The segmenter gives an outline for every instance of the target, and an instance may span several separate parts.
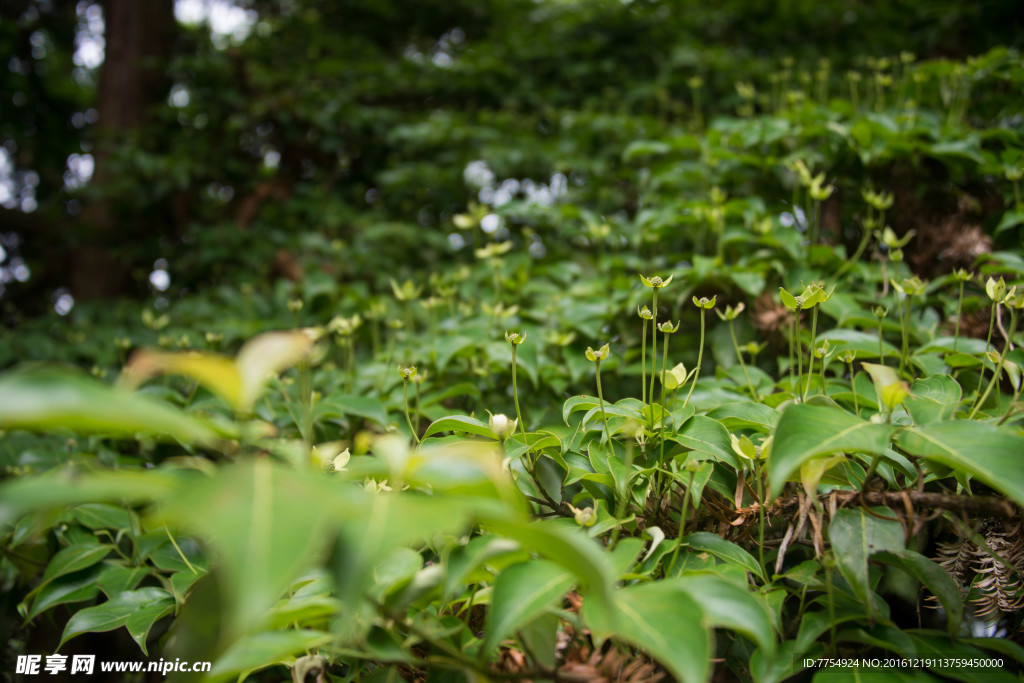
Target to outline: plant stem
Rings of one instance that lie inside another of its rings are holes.
[[[965,282],[961,280],[959,283],[959,287],[956,317],[956,321],[953,351],[957,352],[959,334],[961,322],[964,291]]]
[[[647,320],[642,318],[642,335],[641,354],[642,376],[642,381],[641,385],[642,391],[642,405],[646,405],[647,401],[647,397],[646,392],[647,388],[646,381],[646,336]]]
[[[652,327],[652,360],[650,384],[648,394],[652,405],[650,423],[651,431],[654,427],[653,407],[654,393],[654,380],[656,372],[657,344],[656,346],[658,311],[657,307],[658,293],[658,288],[654,288],[652,308],[653,312]]]
[[[700,343],[697,364],[694,370],[694,377],[687,395],[684,401],[683,407],[685,408],[689,401],[697,383],[699,376],[702,362],[705,337],[705,319],[706,309],[700,308]]]
[[[661,401],[662,407],[660,431],[660,448],[659,463],[664,463],[664,458],[665,441],[664,437],[667,414],[665,395],[666,396],[665,379],[667,368],[667,355],[669,339],[669,333],[663,332],[663,363],[661,375]]]
[[[818,311],[817,305],[812,308],[812,327],[811,334],[810,353],[808,373],[804,391],[802,397],[802,401],[806,401],[807,396],[809,389],[813,372],[815,354],[814,343],[815,345],[816,326]]]
[[[796,391],[799,392],[799,382],[803,375],[802,366],[802,324],[801,326],[802,308],[796,308],[796,347],[795,351],[797,362],[797,379],[795,387]]]
[[[517,420],[523,437],[524,443],[527,447],[527,455],[530,456],[530,449],[528,444],[518,398],[517,379],[517,344],[512,344],[512,366],[511,370],[512,374],[513,397]]]
[[[763,466],[760,461],[755,461],[755,471],[757,479],[757,492],[759,504],[758,508],[759,514],[759,541],[758,545],[759,561],[762,570],[765,566],[764,555],[765,519],[764,481],[763,478]]]
[[[600,367],[600,358],[595,363],[596,382],[600,408],[606,434],[610,444],[611,436],[605,411],[604,404],[601,382]]]
[[[1001,377],[1003,366],[1006,356],[1012,344],[1012,338],[1016,331],[1018,320],[1018,314],[1017,309],[1011,308],[1011,321],[1008,333],[1001,353],[991,380],[988,385],[985,391],[978,399],[971,412],[968,419],[972,419],[983,404],[999,381]]]
[[[904,308],[901,324],[902,339],[901,342],[901,349],[900,372],[902,373],[909,362],[909,335],[911,302],[911,296],[908,294],[904,294],[905,299]]]
[[[747,369],[740,350],[738,344],[734,329],[733,319],[728,319],[728,326],[733,347],[740,365],[752,398],[757,401],[758,397],[750,379]]]
[[[405,415],[409,429],[416,444],[419,445],[420,441],[416,430],[413,425],[410,414],[408,398],[408,390],[409,380],[405,378],[403,386],[403,402]]]
[[[299,379],[299,388],[301,408],[301,415],[302,423],[301,430],[304,443],[307,450],[311,447],[313,423],[311,373],[308,360],[304,359],[298,363]]]
[[[856,388],[855,383],[855,370],[853,361],[852,359],[849,363],[851,389],[853,396],[855,414],[859,417],[860,415]]]
[[[677,542],[665,572],[666,577],[670,576],[678,557],[687,518],[690,495],[690,491],[693,480],[693,472],[689,472],[689,480],[684,491],[680,514],[679,529],[677,535]]]
[[[870,230],[864,229],[861,240],[855,252],[840,268],[830,279],[836,282],[861,258],[870,240],[871,234]]]

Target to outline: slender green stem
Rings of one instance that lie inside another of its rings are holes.
[[[410,414],[408,396],[408,390],[409,380],[405,378],[403,386],[403,398],[404,412],[409,429],[417,446],[420,442],[417,432],[413,425]]]
[[[802,308],[797,308],[795,312],[796,314],[796,346],[795,351],[797,362],[797,381],[794,388],[797,393],[799,390],[799,383],[803,376],[802,355],[803,351],[802,344],[802,327],[801,323],[802,313]]]
[[[1001,353],[991,380],[988,385],[985,391],[979,398],[969,416],[971,420],[997,385],[1002,373],[1004,362],[1011,345],[1013,336],[1016,332],[1018,320],[1018,314],[1017,309],[1011,308],[1011,321],[1008,333]]]
[[[198,574],[196,568],[192,565],[184,554],[173,536],[169,530],[166,524],[163,525],[167,536],[175,550],[188,568],[193,574]]]
[[[514,405],[516,412],[517,423],[519,424],[524,443],[527,447],[527,454],[529,457],[530,451],[523,421],[518,398],[517,379],[517,344],[512,344],[512,381]]]
[[[350,394],[355,392],[355,362],[354,339],[349,337],[347,341],[347,390]]]
[[[646,336],[647,320],[642,318],[642,336],[641,353],[642,381],[641,385],[642,391],[642,406],[647,404],[646,368]]]
[[[657,331],[658,311],[657,307],[658,295],[658,288],[653,288],[653,298],[652,309],[653,313],[652,324],[652,361],[650,383],[648,394],[651,404],[653,404],[654,398],[654,381],[656,373],[657,345]],[[654,412],[652,407],[651,412],[650,427],[653,431],[654,423]]]
[[[884,349],[883,334],[883,328],[882,319],[880,316],[878,319],[878,333],[879,355],[879,364],[884,365],[885,361]]]
[[[908,294],[904,294],[905,299],[904,306],[904,310],[901,323],[902,338],[901,343],[901,349],[900,372],[902,373],[909,362],[909,335],[911,302],[911,296]]]
[[[986,342],[986,353],[990,350],[991,342],[995,326],[996,315],[998,304],[993,303],[990,310],[990,320]],[[986,370],[983,364],[980,369],[978,390],[980,393],[983,382],[985,371]]]
[[[600,407],[606,435],[610,443],[611,440],[611,436],[605,411],[604,404],[601,382],[600,367],[600,359],[595,362],[596,383]]]
[[[813,373],[815,354],[814,343],[815,345],[816,328],[818,309],[817,305],[812,308],[812,324],[810,346],[810,352],[808,373],[802,398],[803,401],[806,401]]]
[[[762,570],[765,566],[764,553],[765,521],[765,504],[763,468],[761,461],[755,461],[755,470],[757,481],[757,486],[759,521],[759,541],[758,545],[759,561]]]
[[[858,401],[858,397],[855,384],[855,370],[853,360],[849,362],[850,377],[851,391],[853,395],[853,398],[855,414],[859,417],[860,415]]]
[[[962,314],[962,308],[965,284],[962,279],[959,283],[958,299],[956,313],[956,321],[953,351],[957,352],[959,334],[960,330]]]
[[[623,518],[631,496],[631,485],[630,481],[633,467],[633,448],[628,442],[626,446],[625,466],[625,470],[627,474],[624,484],[624,490],[619,492],[619,498],[616,505],[615,516],[617,520]],[[612,532],[610,542],[610,546],[614,549],[617,543],[621,530],[621,525],[616,525]]]
[[[697,363],[694,372],[694,377],[687,395],[684,401],[683,407],[687,406],[697,383],[699,376],[702,362],[705,338],[705,319],[706,309],[700,308],[700,343]]]
[[[664,462],[665,439],[664,437],[666,422],[667,420],[665,379],[667,370],[667,357],[669,338],[669,333],[663,331],[663,362],[661,374],[661,404],[662,406],[660,432],[660,447],[659,464]]]
[[[301,408],[301,415],[302,423],[301,430],[304,443],[307,449],[311,446],[313,435],[312,391],[311,374],[308,360],[301,360],[298,367],[299,375],[299,388]]]
[[[688,482],[684,490],[682,503],[680,511],[679,529],[677,535],[677,542],[665,572],[666,577],[671,576],[679,554],[680,549],[688,514],[688,508],[690,504],[690,491],[692,486],[694,474],[690,470]]]
[[[729,331],[735,354],[740,365],[746,382],[752,398],[756,401],[758,398],[755,390],[753,386],[745,363],[741,352],[739,348],[734,328],[733,320],[730,318],[728,322]]]
[[[854,263],[857,263],[863,254],[870,240],[871,234],[870,230],[864,229],[861,240],[854,254],[848,259],[844,263],[836,273],[830,279],[833,281],[838,282],[843,275],[852,267]]]
[[[788,337],[788,370],[790,387],[796,386],[793,375],[793,370],[795,366],[794,359],[794,343],[796,326],[795,315],[794,318],[790,325]],[[798,316],[800,311],[795,311]]]

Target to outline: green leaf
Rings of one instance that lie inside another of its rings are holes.
[[[482,654],[488,654],[506,637],[543,614],[562,598],[574,582],[574,577],[560,565],[546,560],[535,560],[511,566],[500,573],[495,582],[492,596],[487,634],[481,649]]]
[[[186,444],[209,444],[217,440],[217,434],[206,424],[170,406],[124,390],[110,387],[97,381],[68,372],[49,370],[33,370],[10,374],[0,380],[0,430],[48,431],[66,429],[74,432],[107,434],[133,437],[138,434],[171,438]]]
[[[283,630],[259,633],[236,640],[213,665],[207,678],[211,683],[237,677],[248,672],[267,667],[287,660],[293,656],[329,643],[334,638],[331,634],[319,631],[305,630]]]
[[[82,571],[65,575],[52,581],[38,592],[32,605],[25,614],[26,620],[32,620],[38,615],[53,607],[63,604],[89,601],[101,593],[95,579],[104,571],[102,565],[95,565]]]
[[[446,573],[443,592],[446,598],[451,598],[459,587],[466,583],[466,578],[477,568],[485,563],[492,563],[498,558],[521,557],[526,555],[518,542],[490,535],[482,535],[474,538],[466,545],[456,547],[448,556],[444,562]]]
[[[904,404],[915,423],[919,425],[951,419],[955,414],[959,406],[962,396],[962,390],[959,384],[947,375],[937,375],[924,379],[920,379],[914,382],[911,388],[912,395],[905,399]]]
[[[175,602],[172,596],[163,589],[151,587],[125,592],[102,604],[80,610],[73,615],[65,627],[58,649],[72,638],[88,632],[105,632],[125,625],[132,637],[147,656],[146,638],[151,627],[157,620],[173,611]]]
[[[707,417],[719,421],[727,429],[742,429],[753,428],[766,433],[776,426],[781,414],[776,410],[764,404],[749,402],[739,402],[722,405],[707,413]]]
[[[776,642],[771,613],[765,604],[757,595],[731,581],[713,573],[695,573],[668,580],[676,583],[690,594],[700,605],[711,626],[718,628],[727,628],[748,635],[766,653],[774,653]]]
[[[1024,451],[1024,438],[1008,430],[983,422],[959,420],[939,422],[908,429],[900,433],[896,440],[899,446],[911,454],[938,462],[959,471],[968,473],[1011,498],[1019,505],[1024,505],[1024,460],[1021,456]]]
[[[582,395],[569,398],[563,404],[562,416],[565,424],[569,426],[569,415],[580,410],[589,410],[600,405],[597,397]]]
[[[745,550],[732,542],[726,540],[715,534],[708,532],[695,532],[686,536],[680,541],[683,545],[699,551],[707,552],[731,564],[737,565],[745,570],[754,574],[764,580],[765,578],[763,570],[753,556]]]
[[[139,528],[138,521],[134,513],[121,506],[99,503],[78,505],[70,511],[75,519],[84,526],[91,529],[113,529],[118,530],[122,529]]]
[[[874,610],[868,578],[868,561],[872,554],[883,551],[900,554],[904,549],[904,539],[902,525],[898,522],[881,519],[862,508],[838,510],[829,525],[829,537],[838,567],[858,598],[870,609]],[[891,516],[891,512],[884,507],[872,508],[876,514]]]
[[[728,430],[718,421],[704,416],[697,415],[687,420],[678,433],[672,435],[668,438],[691,450],[687,457],[699,460],[713,460],[727,463],[735,467],[739,466],[738,456],[732,451],[731,441]]]
[[[488,425],[477,419],[463,415],[455,415],[442,418],[432,423],[425,432],[423,439],[435,434],[447,431],[453,431],[464,432],[477,435],[496,440],[498,438]]]
[[[384,427],[387,423],[387,411],[383,403],[374,397],[362,396],[337,395],[328,397],[315,404],[313,411],[315,419],[326,417],[345,417],[351,415],[368,419]]]
[[[944,568],[930,558],[908,549],[892,552],[881,552],[876,555],[877,559],[901,568],[919,580],[941,602],[947,613],[947,630],[953,638],[959,633],[964,611],[963,599],[959,586]]]
[[[629,587],[616,593],[616,613],[615,632],[618,637],[648,653],[665,666],[676,680],[685,683],[702,683],[708,679],[712,650],[711,633],[706,625],[704,613],[700,603],[678,584],[669,580]],[[584,602],[584,617],[587,618],[587,606]]]
[[[889,447],[889,438],[893,427],[883,424],[875,424],[865,421],[838,408],[800,404],[788,407],[780,419],[775,434],[768,466],[769,480],[772,491],[780,493],[785,483],[807,461],[818,456],[850,451],[873,453],[884,453]]]
[[[30,596],[42,591],[50,582],[58,578],[98,564],[113,550],[112,546],[104,544],[88,543],[80,543],[63,549],[56,553],[50,560],[38,586],[29,594]]]

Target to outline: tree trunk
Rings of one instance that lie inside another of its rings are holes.
[[[173,0],[103,0],[105,26],[105,58],[99,74],[97,144],[94,154],[95,168],[92,185],[98,197],[86,206],[83,215],[85,239],[71,260],[71,286],[74,297],[84,300],[123,294],[132,289],[132,264],[124,252],[151,233],[146,221],[121,210],[121,200],[111,188],[113,178],[107,162],[112,147],[141,130],[153,120],[154,109],[167,95],[165,68],[171,53],[176,25],[173,10]]]

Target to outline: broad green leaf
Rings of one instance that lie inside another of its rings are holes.
[[[134,640],[138,643],[144,654],[148,654],[146,647],[146,638],[151,627],[157,620],[174,610],[174,598],[163,589],[151,587],[122,593],[109,601],[96,606],[83,609],[75,613],[66,625],[58,649],[70,639],[88,632],[106,632],[125,625]]]
[[[838,328],[818,334],[815,342],[828,341],[839,346],[841,350],[846,349],[856,351],[858,359],[879,357],[879,345],[877,333],[871,333],[845,328]],[[887,357],[898,355],[899,350],[888,342],[883,341],[882,346]]]
[[[1019,505],[1024,505],[1024,460],[1021,456],[1024,451],[1024,438],[1010,431],[988,423],[974,421],[959,420],[933,423],[908,429],[900,433],[895,441],[910,454],[936,461],[951,468],[968,473],[1011,498]]]
[[[713,573],[695,573],[665,580],[677,584],[691,595],[700,605],[710,625],[717,628],[727,628],[747,635],[767,652],[774,652],[776,640],[770,611],[757,595],[729,580]]]
[[[467,545],[457,547],[449,554],[444,563],[446,574],[444,585],[444,595],[448,598],[452,597],[457,589],[466,582],[466,578],[475,570],[485,563],[492,563],[498,558],[522,557],[526,555],[518,542],[491,535],[483,535],[473,538]]]
[[[902,525],[898,522],[881,519],[862,508],[838,510],[829,525],[829,539],[840,571],[861,601],[872,609],[873,604],[868,578],[868,561],[874,553],[884,551],[899,553],[903,551],[905,545]],[[872,510],[878,515],[892,516],[891,512],[882,506]]]
[[[316,404],[313,409],[314,417],[318,419],[325,417],[345,417],[351,415],[368,419],[384,427],[387,423],[387,411],[383,403],[374,397],[366,396],[335,395],[327,397]]]
[[[911,395],[905,399],[904,404],[916,424],[920,425],[950,419],[954,416],[959,406],[962,396],[962,390],[959,384],[947,375],[937,375],[915,381],[911,388]]]
[[[946,611],[948,619],[948,631],[953,638],[959,633],[964,611],[963,597],[958,585],[944,568],[936,562],[925,556],[908,549],[903,549],[898,551],[877,553],[877,559],[901,568],[916,578],[940,601]]]
[[[97,577],[103,573],[103,565],[95,565],[79,572],[64,575],[50,582],[36,594],[35,599],[25,614],[26,620],[32,620],[38,615],[53,607],[63,604],[88,601],[99,595],[100,590],[96,582]]]
[[[727,562],[738,566],[764,580],[764,573],[756,559],[745,550],[737,545],[720,537],[716,534],[708,532],[694,532],[681,539],[682,544],[695,550],[707,552]]]
[[[243,345],[235,359],[241,383],[238,407],[243,411],[247,411],[263,391],[263,387],[267,380],[306,357],[312,349],[312,339],[302,331],[277,331],[264,333],[251,339]]]
[[[14,373],[0,379],[0,430],[50,431],[63,428],[74,432],[107,434],[131,437],[141,434],[174,439],[187,444],[208,444],[217,441],[217,433],[204,423],[168,405],[99,382],[73,373],[50,370],[34,370]]]
[[[571,413],[581,410],[589,410],[599,405],[599,401],[597,397],[582,395],[569,398],[564,402],[562,413],[563,421],[566,425],[570,425],[568,419]]]
[[[741,429],[754,428],[767,434],[778,422],[780,415],[778,411],[763,404],[750,402],[740,402],[722,405],[707,413],[707,417],[719,421],[728,429]]]
[[[231,633],[240,634],[251,628],[289,585],[333,539],[329,531],[346,514],[351,515],[357,500],[363,499],[364,492],[356,487],[334,484],[325,478],[299,474],[264,459],[236,466],[223,468],[213,477],[204,479],[181,491],[160,510],[160,518],[177,528],[205,539],[218,559],[229,607],[226,623]]]
[[[487,424],[475,418],[463,415],[454,415],[439,419],[431,424],[424,433],[424,438],[446,431],[453,431],[464,432],[481,436],[492,439],[498,439],[497,435],[493,432]]]
[[[139,528],[136,515],[123,507],[109,504],[94,503],[77,506],[70,511],[77,521],[90,529],[119,529]]]
[[[732,450],[731,438],[728,431],[719,421],[703,416],[696,415],[687,420],[679,431],[668,438],[691,450],[687,457],[699,460],[712,460],[724,462],[737,468],[739,464],[739,458]]]
[[[511,566],[500,573],[494,584],[487,633],[481,651],[488,654],[505,638],[543,614],[562,598],[575,581],[573,575],[560,565],[547,560],[535,560]]]
[[[52,581],[58,578],[81,570],[97,564],[105,558],[114,549],[111,545],[91,543],[81,543],[64,548],[56,553],[49,562],[39,584],[29,595],[33,595],[41,591]]]
[[[871,377],[874,384],[880,405],[885,405],[890,411],[895,409],[910,393],[910,389],[905,382],[901,380],[895,368],[883,365],[867,363],[861,364]]]
[[[710,659],[712,655],[712,637],[701,604],[677,583],[670,581],[660,581],[630,587],[617,592],[615,602],[617,616],[614,629],[616,636],[648,653],[665,666],[676,680],[685,683],[703,683],[710,675]],[[586,601],[584,607],[584,619],[588,617]]]
[[[807,461],[817,456],[850,451],[873,453],[884,453],[889,447],[889,437],[892,429],[890,425],[869,423],[838,408],[797,404],[786,409],[781,417],[776,430],[768,467],[770,485],[773,492],[781,492],[785,483]]]
[[[485,524],[487,528],[519,541],[522,545],[555,562],[574,574],[580,581],[580,589],[589,605],[589,618],[593,620],[590,625],[598,638],[607,637],[614,629],[613,585],[618,578],[610,559],[595,541],[586,536],[578,527],[567,527],[548,522],[535,522],[531,523],[498,519],[487,519]]]
[[[242,392],[242,379],[234,360],[225,356],[209,352],[188,351],[170,352],[151,350],[140,350],[133,355],[124,369],[121,380],[127,388],[134,389],[150,378],[164,374],[176,374],[188,377],[218,396],[234,408],[238,408],[241,402]]]
[[[65,470],[53,470],[41,476],[14,480],[0,487],[0,523],[9,523],[33,511],[107,500],[150,501],[174,495],[183,485],[190,473],[180,471],[158,470],[136,471],[129,470],[109,471],[99,471],[71,480]]]
[[[292,657],[325,645],[331,641],[333,636],[326,632],[307,630],[281,630],[264,632],[241,638],[233,643],[213,665],[207,678],[211,683],[235,678],[243,674],[289,660]]]

